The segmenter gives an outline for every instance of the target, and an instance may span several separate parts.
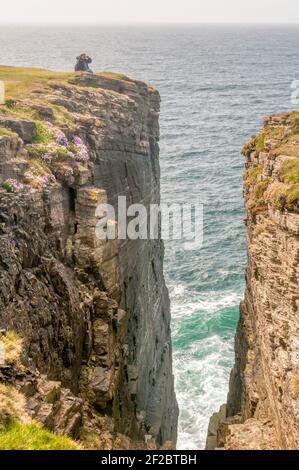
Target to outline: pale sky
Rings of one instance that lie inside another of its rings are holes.
[[[0,9],[0,22],[5,23],[93,23],[143,23],[147,22],[154,23],[168,22],[172,23],[229,22],[255,22],[264,23],[299,22],[299,0],[293,0],[5,0],[1,0]]]

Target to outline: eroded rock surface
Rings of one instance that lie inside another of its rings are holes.
[[[236,362],[231,375],[230,388],[225,419],[220,420],[217,432],[216,446],[231,449],[299,449],[299,323],[298,319],[299,295],[299,146],[298,130],[299,118],[298,113],[289,113],[270,117],[265,120],[264,128],[259,136],[253,138],[243,149],[245,160],[244,193],[245,197],[248,259],[246,274],[246,287],[245,296],[240,308],[240,319],[235,340]]]
[[[121,443],[126,435],[133,442],[145,439],[159,445],[176,440],[178,411],[173,386],[169,299],[163,276],[163,243],[159,240],[139,240],[103,241],[96,237],[95,228],[99,218],[96,211],[98,204],[107,202],[117,207],[118,195],[127,196],[127,204],[141,203],[147,206],[159,202],[159,93],[141,82],[104,75],[87,76],[83,74],[61,83],[49,84],[7,107],[0,107],[0,161],[0,260],[0,326],[4,331],[15,330],[24,340],[22,356],[23,371],[21,375],[14,369],[0,374],[0,378],[24,389],[30,414],[53,431],[79,437],[82,432],[99,432],[106,436],[106,447],[114,446],[116,437]],[[46,141],[55,130],[57,145]]]

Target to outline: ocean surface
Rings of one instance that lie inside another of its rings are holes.
[[[291,109],[291,82],[299,77],[299,26],[201,26],[159,26],[29,27],[0,27],[0,63],[22,66],[34,66],[59,70],[72,70],[75,56],[84,50],[93,56],[93,69],[121,72],[153,84],[158,88],[162,96],[161,131],[162,202],[204,203],[204,242],[201,250],[184,251],[183,241],[166,241],[165,275],[171,296],[175,383],[180,409],[178,449],[204,448],[209,417],[226,400],[230,370],[234,362],[233,341],[238,315],[238,305],[243,295],[246,252],[243,222],[242,183],[243,161],[239,151],[245,141],[260,128],[264,115]]]

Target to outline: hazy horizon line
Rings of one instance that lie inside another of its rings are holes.
[[[117,22],[118,21],[109,22],[111,21],[103,22],[77,22],[67,21],[45,22],[38,21],[34,22],[9,22],[0,20],[0,25],[13,26],[20,26],[18,25],[27,26],[76,26],[127,26],[133,25],[136,26],[156,26],[167,25],[182,26],[191,25],[189,26],[218,25],[261,25],[259,26],[275,25],[279,26],[284,25],[288,25],[299,26],[299,21],[291,21],[293,22],[285,21],[280,22],[264,21],[253,21],[249,22],[237,21],[204,21],[200,22],[192,21],[177,22],[173,21],[129,21],[125,22],[121,21]]]

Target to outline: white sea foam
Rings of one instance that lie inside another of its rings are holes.
[[[184,324],[186,332],[194,335],[194,331],[188,332],[187,321],[200,321],[198,336],[203,338],[185,344],[181,347],[174,348],[174,369],[176,385],[176,392],[180,410],[178,448],[183,450],[204,448],[206,439],[209,420],[212,414],[226,401],[230,371],[234,360],[233,340],[234,334],[233,327],[222,337],[220,332],[215,332],[206,336],[200,333],[209,321],[213,324],[221,317],[223,309],[237,307],[242,297],[240,293],[232,292],[227,292],[219,296],[212,292],[204,294],[199,294],[195,292],[189,292],[186,286],[179,284],[170,288],[170,294],[172,303],[173,333],[174,342],[184,340],[184,335],[181,330]]]
[[[208,313],[213,313],[225,308],[238,305],[242,298],[242,294],[235,292],[228,292],[221,295],[217,292],[210,291],[210,292],[201,294],[188,290],[186,285],[180,284],[173,286],[169,283],[168,283],[172,305],[172,317],[178,319],[181,315],[185,319],[188,314],[192,314],[196,311],[204,311]]]
[[[180,409],[178,449],[197,449],[204,448],[207,434],[207,429],[210,417],[226,400],[229,376],[231,365],[233,361],[233,337],[228,341],[224,341],[220,337],[215,335],[192,344],[191,348],[183,353],[179,350],[174,353],[174,365],[176,381],[176,389],[177,397]],[[200,360],[196,356],[197,350],[203,354]]]

